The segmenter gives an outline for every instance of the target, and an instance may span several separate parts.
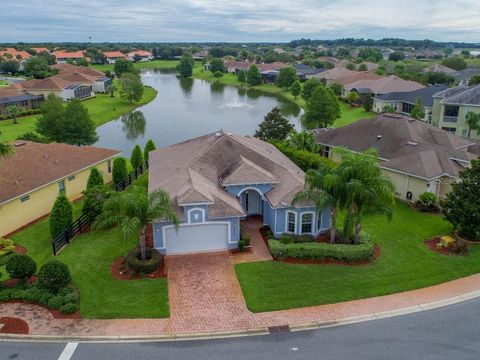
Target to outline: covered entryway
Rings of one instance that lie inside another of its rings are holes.
[[[176,254],[197,252],[206,251],[211,251],[226,250],[228,247],[229,227],[227,223],[212,223],[206,224],[191,225],[190,224],[180,225],[180,226],[177,232],[173,227],[164,228],[164,235],[167,254]]]
[[[253,189],[247,189],[242,192],[240,196],[242,206],[245,211],[249,216],[256,215],[262,215],[262,196],[257,190]]]

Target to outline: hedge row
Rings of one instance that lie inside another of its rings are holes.
[[[272,144],[305,172],[311,169],[319,169],[326,166],[328,167],[332,167],[336,166],[335,162],[329,159],[318,154],[314,153],[304,150],[298,150],[289,146],[283,142],[274,141]]]
[[[26,116],[39,114],[43,111],[40,109],[30,109],[32,110],[28,110],[20,112],[17,116],[17,118],[24,116]],[[0,120],[4,120],[11,119],[14,117],[10,115],[0,115]]]
[[[292,258],[314,260],[334,259],[349,262],[365,260],[372,260],[374,249],[374,243],[367,233],[362,233],[361,236],[360,244],[356,245],[337,244],[317,243],[296,243],[284,244],[277,240],[269,239],[269,245],[272,256],[278,259]]]

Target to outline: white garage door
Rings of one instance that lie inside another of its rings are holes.
[[[176,232],[174,228],[168,228],[165,230],[166,248],[166,254],[187,253],[203,251],[224,250],[228,248],[228,224],[200,224],[196,225],[181,226]]]

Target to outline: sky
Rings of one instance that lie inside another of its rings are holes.
[[[0,0],[0,42],[56,42],[69,41],[76,42],[89,41],[90,35],[93,42],[268,42],[285,42],[302,37],[316,39],[334,39],[347,37],[380,39],[386,37],[413,39],[430,39],[438,41],[480,42],[480,9],[479,0],[279,0],[241,0],[237,1],[209,0]]]

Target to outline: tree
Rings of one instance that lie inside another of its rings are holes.
[[[3,157],[11,156],[14,152],[14,147],[11,145],[5,142],[0,142],[0,159]]]
[[[148,161],[149,157],[149,153],[154,150],[156,149],[156,147],[153,141],[153,140],[149,139],[145,145],[143,154],[144,156],[144,160],[147,161]]]
[[[128,73],[123,73],[119,80],[120,86],[120,97],[127,99],[130,104],[134,101],[139,101],[142,97],[144,89],[140,76],[138,74]]]
[[[472,85],[480,84],[480,75],[475,75],[471,77],[469,81],[469,86],[474,86]]]
[[[17,120],[17,116],[21,113],[21,108],[16,105],[9,105],[11,106],[7,106],[6,111],[7,115],[11,116],[13,120],[13,124],[18,124]]]
[[[261,84],[262,81],[261,74],[257,66],[255,65],[251,65],[247,73],[247,83],[252,86],[258,85]]]
[[[54,75],[57,71],[52,70],[49,66],[48,62],[45,58],[41,57],[32,57],[25,62],[24,68],[24,72],[26,76],[33,77],[37,79],[42,79]]]
[[[178,64],[177,65],[177,72],[180,76],[181,77],[191,77],[193,72],[194,61],[192,55],[188,53],[184,53],[181,58]]]
[[[358,55],[359,58],[364,60],[371,59],[373,62],[377,62],[383,59],[383,55],[379,48],[361,48]]]
[[[341,96],[344,88],[345,87],[341,84],[337,83],[333,83],[329,85],[329,87],[337,97]]]
[[[441,64],[445,66],[458,71],[461,70],[465,69],[468,65],[466,61],[461,57],[457,57],[453,56],[455,57],[449,57],[442,60]]]
[[[362,63],[358,66],[357,71],[368,71],[367,65],[365,63]]]
[[[127,164],[126,159],[122,157],[118,157],[114,159],[112,169],[112,179],[114,184],[118,184],[119,183],[128,175]]]
[[[64,132],[64,128],[65,110],[62,99],[58,97],[53,94],[49,94],[42,107],[42,115],[38,119],[36,125],[36,131],[48,139],[52,141],[59,142],[63,142]]]
[[[371,111],[373,106],[373,98],[370,94],[368,95],[367,95],[364,102],[363,101],[363,106],[366,111]]]
[[[457,230],[459,235],[469,240],[476,241],[480,241],[480,188],[479,184],[480,174],[480,159],[471,160],[471,167],[464,170],[460,173],[459,180],[451,183],[452,189],[447,194],[445,199],[442,203],[442,211],[446,219],[453,225],[455,230]]]
[[[134,169],[136,169],[142,165],[143,165],[144,161],[142,152],[140,146],[137,144],[132,151],[130,161],[133,168]]]
[[[237,76],[238,80],[241,84],[242,85],[246,82],[247,78],[246,73],[244,70],[241,70],[239,71]]]
[[[223,72],[219,71],[217,71],[214,74],[215,79],[216,77],[216,81],[219,81],[222,76],[223,78]]]
[[[303,125],[308,129],[329,127],[328,126],[334,123],[336,119],[340,118],[341,112],[339,104],[332,90],[323,86],[320,86],[315,89],[307,103],[306,110],[302,118]]]
[[[290,93],[291,92],[295,99],[297,99],[298,95],[300,95],[302,88],[301,84],[299,80],[297,80],[291,85],[290,89]]]
[[[275,106],[264,118],[263,122],[259,125],[259,129],[255,131],[254,137],[258,138],[265,141],[278,140],[285,140],[290,132],[295,128],[286,118],[282,116],[280,109]]]
[[[348,63],[345,68],[348,70],[352,71],[356,71],[356,67],[355,64],[351,63]]]
[[[384,174],[378,164],[379,160],[377,150],[372,148],[366,151],[362,154],[356,153],[346,150],[338,150],[341,158],[341,161],[336,171],[340,179],[340,193],[343,198],[341,202],[347,213],[344,222],[343,236],[347,239],[353,238],[354,243],[358,244],[360,240],[361,224],[363,216],[377,214],[386,216],[391,219],[393,212],[392,208],[395,203],[395,188],[390,178]]]
[[[297,132],[293,130],[289,135],[288,140],[288,144],[293,148],[299,150],[303,150],[308,151],[314,153],[319,153],[320,147],[316,142],[313,133],[309,131],[305,131]]]
[[[114,93],[117,89],[117,86],[112,82],[111,84],[107,86],[106,91],[109,92],[110,92],[110,97],[114,98]]]
[[[97,141],[98,141],[95,124],[91,119],[86,108],[79,99],[73,99],[66,106],[64,115],[62,134],[60,141],[69,144],[81,146],[86,145],[91,145]]]
[[[225,68],[223,60],[219,58],[215,58],[210,61],[210,66],[209,68],[212,73],[214,73],[218,71],[223,73],[224,71],[225,73]]]
[[[92,188],[88,188],[82,193],[84,194],[82,208],[82,214],[86,215],[91,222],[92,222],[101,214],[105,201],[111,196],[112,192],[108,186],[102,185],[97,185]]]
[[[114,72],[117,77],[121,77],[124,73],[137,73],[137,71],[134,66],[133,63],[127,60],[123,59],[119,59],[115,61],[114,68]]]
[[[411,115],[413,118],[421,120],[425,118],[425,109],[422,101],[421,98],[417,98],[411,112]]]
[[[405,58],[405,56],[403,52],[397,51],[395,51],[389,54],[389,60],[397,62],[397,61],[404,60]]]
[[[323,86],[323,82],[320,79],[316,78],[309,78],[311,79],[307,79],[303,85],[302,93],[302,97],[306,100],[308,100],[315,89],[320,86]]]
[[[97,168],[93,167],[94,168],[91,168],[89,177],[87,183],[86,190],[92,189],[93,187],[100,186],[104,185],[104,181],[103,177],[100,172]]]
[[[19,72],[19,64],[17,61],[9,60],[7,61],[0,61],[0,73],[15,75],[16,74]]]
[[[64,194],[59,194],[55,202],[50,215],[49,220],[50,234],[53,238],[60,234],[68,228],[71,224],[73,220],[73,214],[72,207],[70,203]]]
[[[142,59],[142,57],[138,54],[134,54],[133,59],[134,62],[137,63],[141,61]]]
[[[382,109],[382,113],[395,113],[395,109],[390,105],[384,105]]]
[[[280,69],[277,77],[277,81],[276,82],[277,86],[287,89],[291,87],[293,83],[297,80],[296,71],[293,67],[288,66]]]
[[[134,186],[129,192],[115,193],[105,202],[102,213],[97,218],[93,225],[94,230],[101,230],[110,228],[119,225],[123,239],[128,239],[135,236],[139,236],[140,240],[141,256],[141,260],[146,260],[146,248],[145,241],[147,226],[155,220],[160,219],[170,220],[178,229],[178,219],[173,209],[168,193],[163,190],[155,190],[147,194],[145,188]]]
[[[480,131],[480,113],[475,113],[471,111],[469,111],[466,115],[466,123],[468,126],[468,135],[466,136],[470,137],[471,135],[472,130],[477,130],[477,134],[479,129]]]
[[[352,106],[358,102],[359,98],[360,98],[358,93],[355,91],[350,91],[346,97],[346,101]]]

